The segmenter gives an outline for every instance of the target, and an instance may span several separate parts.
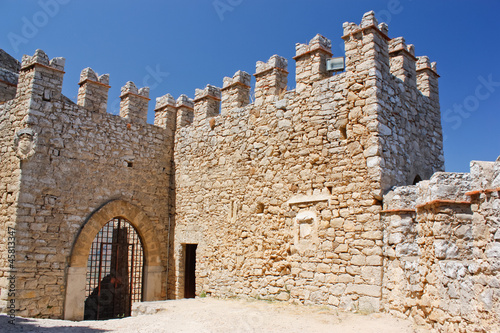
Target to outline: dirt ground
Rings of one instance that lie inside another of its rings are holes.
[[[357,333],[361,332],[372,333],[423,333],[428,331],[414,326],[410,320],[399,319],[387,314],[382,313],[366,315],[338,312],[327,307],[305,306],[276,302],[237,300],[224,300],[212,298],[199,298],[179,300],[165,301],[160,304],[158,313],[104,321],[91,321],[75,322],[59,320],[16,318],[14,325],[8,323],[8,316],[0,315],[0,332],[8,333],[13,332],[115,332],[189,332],[206,333],[225,332],[258,333],[265,332],[280,333],[328,332]]]

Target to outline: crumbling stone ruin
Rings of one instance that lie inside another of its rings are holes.
[[[360,312],[386,311],[414,318],[417,323],[452,331],[494,331],[500,329],[500,259],[500,162],[471,162],[471,173],[445,173],[436,66],[426,56],[416,58],[413,45],[407,45],[402,37],[389,39],[387,24],[378,23],[372,11],[364,15],[360,25],[344,22],[345,72],[328,72],[326,62],[332,56],[330,40],[317,34],[308,44],[296,44],[296,88],[288,91],[288,60],[274,54],[267,62],[257,62],[253,103],[250,75],[242,71],[224,79],[222,89],[211,85],[196,90],[194,100],[182,94],[177,100],[168,94],[156,99],[154,124],[146,123],[149,91],[128,81],[121,91],[120,116],[105,113],[110,79],[87,68],[82,71],[76,104],[61,94],[65,59],[49,57],[38,49],[34,56],[24,56],[21,64],[1,52],[0,87],[0,236],[3,241],[0,253],[0,297],[5,312],[23,316],[81,320],[89,313],[107,313],[120,285],[120,299],[129,297],[129,303],[208,295],[223,297],[248,297],[324,305]],[[107,304],[98,293],[101,287],[109,292]],[[127,315],[126,309],[109,317]]]

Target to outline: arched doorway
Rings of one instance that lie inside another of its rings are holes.
[[[64,307],[64,320],[84,320],[85,302],[87,295],[87,276],[89,256],[96,237],[106,224],[117,217],[124,219],[134,228],[142,244],[143,252],[142,301],[157,301],[165,298],[166,291],[161,289],[166,287],[166,270],[162,263],[161,255],[165,256],[167,252],[167,244],[158,240],[157,231],[145,212],[138,207],[123,200],[115,200],[107,203],[93,212],[87,219],[75,240],[69,260],[66,275],[66,293]]]
[[[106,224],[97,234],[92,243],[87,265],[86,294],[84,320],[100,320],[124,317],[130,316],[132,303],[142,301],[143,270],[144,256],[142,242],[136,230],[126,218],[115,217]]]

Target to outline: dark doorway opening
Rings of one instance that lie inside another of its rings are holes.
[[[414,179],[412,185],[416,185],[418,182],[422,181],[422,178],[417,174]]]
[[[186,298],[195,298],[196,286],[195,274],[196,268],[196,252],[197,244],[185,244],[185,273],[184,296]]]
[[[88,261],[87,268],[86,298],[85,303],[84,320],[103,320],[130,316],[132,303],[142,300],[143,271],[144,255],[142,243],[134,227],[126,220],[122,218],[114,218],[101,229],[94,239]]]

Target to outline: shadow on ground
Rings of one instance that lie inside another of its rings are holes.
[[[16,317],[13,324],[9,323],[10,317],[6,315],[0,315],[0,332],[4,333],[17,332],[47,332],[56,333],[67,332],[76,333],[83,332],[81,333],[91,332],[95,333],[102,332],[110,332],[109,330],[97,329],[85,326],[84,322],[75,322],[75,326],[67,325],[66,322],[61,321],[61,325],[58,325],[58,320],[51,320],[49,324],[44,323],[41,326],[40,323],[33,319],[26,318]]]

